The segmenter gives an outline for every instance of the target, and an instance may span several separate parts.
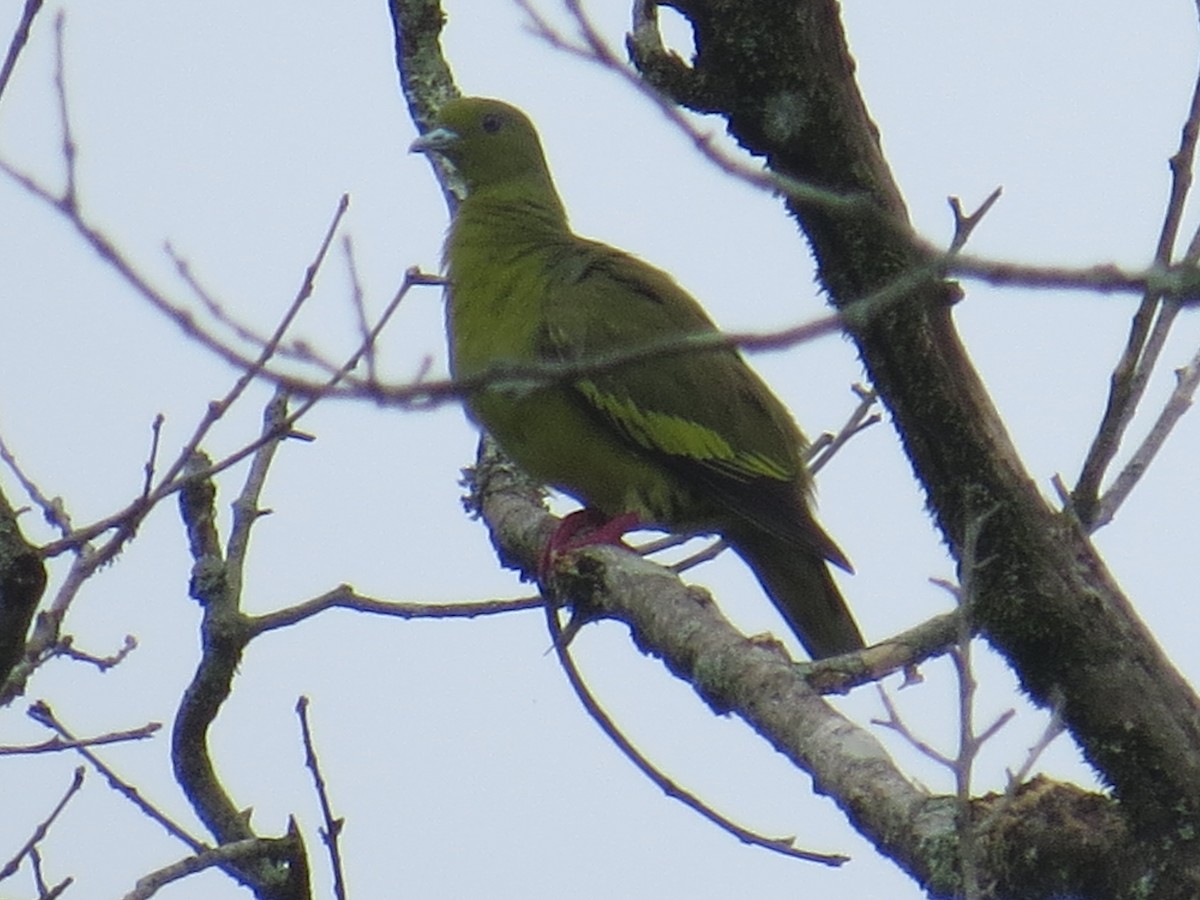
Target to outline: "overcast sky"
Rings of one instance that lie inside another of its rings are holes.
[[[745,826],[854,859],[838,872],[740,845],[655,789],[600,734],[568,691],[537,611],[477,622],[403,622],[336,612],[254,642],[215,730],[215,758],[238,805],[252,806],[260,834],[281,834],[294,812],[305,832],[321,891],[329,887],[292,706],[306,693],[335,808],[347,821],[342,845],[354,897],[914,897],[913,883],[847,827],[834,805],[737,720],[716,720],[687,687],[630,647],[627,630],[613,622],[587,627],[573,645],[589,681],[633,739],[673,777]],[[49,3],[0,105],[0,158],[50,186],[63,183],[53,72],[53,12],[66,10],[66,74],[83,209],[160,289],[190,300],[162,246],[169,241],[211,293],[241,320],[267,331],[295,293],[343,192],[352,197],[345,223],[369,309],[382,309],[411,265],[436,270],[447,215],[425,159],[405,153],[415,133],[399,92],[386,3],[158,2]],[[851,2],[843,9],[863,91],[919,231],[936,242],[950,238],[949,194],[972,207],[1000,184],[1005,194],[972,239],[972,252],[1033,262],[1147,264],[1153,252],[1197,59],[1196,7],[1188,2]],[[612,74],[555,51],[530,34],[513,3],[449,1],[445,49],[462,90],[513,101],[534,117],[575,228],[667,268],[728,328],[766,330],[815,318],[824,310],[805,246],[777,201],[719,173],[645,101]],[[165,413],[164,454],[179,446],[236,374],[151,309],[88,249],[55,211],[0,176],[0,433],[47,495],[61,495],[80,524],[122,508],[139,490],[154,415]],[[302,424],[317,440],[282,447],[263,501],[275,512],[257,526],[245,602],[254,613],[298,602],[344,582],[382,599],[450,601],[524,595],[530,590],[498,566],[483,527],[462,514],[458,471],[474,457],[475,434],[456,406],[412,413],[327,403]],[[990,289],[970,283],[955,319],[1034,478],[1050,497],[1053,474],[1073,481],[1099,416],[1134,302],[1130,297]],[[130,549],[83,592],[67,624],[82,647],[106,656],[133,632],[141,647],[113,672],[57,661],[32,680],[26,700],[46,698],[69,726],[84,735],[169,719],[196,663],[198,606],[186,596],[190,561],[173,502],[155,511]],[[954,576],[889,424],[857,437],[819,478],[820,518],[858,568],[842,585],[869,641],[882,639],[951,606],[929,579]],[[1097,538],[1117,578],[1187,676],[1198,676],[1193,514],[1200,492],[1194,464],[1200,425],[1187,418],[1117,520]],[[187,853],[92,774],[43,847],[48,878],[77,877],[72,897],[120,897],[145,873]],[[836,337],[753,359],[811,435],[840,426],[862,371],[849,342]],[[0,766],[0,862],[15,852],[67,786],[74,757],[6,758]],[[446,368],[440,296],[431,287],[412,293],[382,341],[382,363],[395,381]],[[297,333],[332,356],[349,352],[357,335],[345,259],[334,253]],[[692,573],[745,632],[784,631],[750,574],[731,556]],[[162,808],[201,832],[170,776],[167,736],[103,754]],[[914,729],[951,752],[955,686],[944,660],[924,666],[925,683],[897,695]],[[1046,716],[1025,707],[980,758],[977,790],[999,788],[1043,727]],[[1182,318],[1147,402],[1155,410],[1200,337],[1193,313]],[[980,649],[981,723],[1016,703],[1011,674]],[[214,456],[252,438],[267,389],[258,390],[216,430]],[[227,877],[212,872],[162,892],[173,899],[242,896]],[[935,791],[951,791],[952,779],[880,731],[907,770]],[[1042,758],[1042,771],[1092,784],[1066,737]],[[0,745],[44,739],[19,703],[0,714]],[[872,687],[838,703],[861,723],[882,712]],[[623,4],[606,2],[598,24],[617,44],[628,24]],[[223,510],[240,487],[240,467],[220,481]],[[0,896],[32,896],[27,869]],[[0,12],[7,37],[23,4],[7,0]],[[54,537],[32,514],[24,520],[37,541]],[[0,484],[19,503],[16,481],[4,470]]]

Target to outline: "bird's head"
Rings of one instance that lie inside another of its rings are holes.
[[[521,110],[498,100],[473,97],[461,97],[445,102],[430,129],[411,144],[410,152],[438,153],[452,163],[465,181],[469,192],[518,178],[549,176],[537,132],[529,119]]]

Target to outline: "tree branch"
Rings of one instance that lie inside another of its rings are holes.
[[[240,607],[242,569],[250,528],[260,514],[257,502],[273,453],[289,433],[281,425],[287,420],[286,397],[278,394],[264,413],[263,435],[268,439],[257,452],[243,491],[235,503],[235,522],[228,548],[223,553],[215,525],[215,486],[207,475],[208,459],[194,453],[184,486],[179,495],[181,515],[187,528],[194,563],[189,593],[204,607],[201,628],[202,656],[193,679],[184,693],[172,732],[172,756],[177,780],[199,816],[220,844],[238,843],[257,838],[250,827],[249,812],[238,809],[228,795],[212,762],[208,732],[230,690],[244,651],[252,635]],[[271,852],[259,857],[224,862],[223,868],[265,900],[307,900],[310,896],[307,860],[300,834],[293,829],[287,837],[262,844]]]
[[[968,523],[986,510],[997,509],[980,536],[980,553],[991,561],[980,573],[975,614],[985,636],[1010,660],[1034,700],[1048,704],[1063,696],[1062,716],[1091,761],[1114,787],[1137,832],[1154,845],[1158,835],[1200,832],[1200,703],[1145,629],[1073,517],[1049,510],[1027,473],[953,327],[946,286],[931,279],[876,318],[847,323],[874,384],[890,411],[949,545],[960,555]],[[912,238],[903,201],[880,150],[877,132],[859,95],[835,2],[811,0],[800,5],[758,4],[752,11],[726,0],[694,0],[676,4],[695,28],[697,55],[678,83],[657,80],[653,68],[637,60],[660,90],[726,116],[732,135],[777,171],[853,194],[869,193],[891,219],[843,214],[792,198],[788,203],[814,250],[821,279],[839,308],[929,262],[922,244]]]

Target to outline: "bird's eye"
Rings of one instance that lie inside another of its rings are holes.
[[[481,123],[484,131],[490,134],[494,134],[500,130],[502,126],[502,117],[494,113],[489,113],[484,116]]]

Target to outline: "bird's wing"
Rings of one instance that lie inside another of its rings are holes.
[[[811,522],[803,495],[807,481],[799,455],[805,444],[789,413],[734,350],[719,349],[690,352],[661,352],[649,358],[587,374],[574,384],[579,396],[611,428],[741,520],[801,544],[838,563],[846,562],[840,552]],[[684,343],[688,335],[713,334],[717,329],[696,301],[664,273],[628,255],[594,242],[577,239],[555,266],[544,311],[547,356],[571,362],[611,359],[634,348]]]

